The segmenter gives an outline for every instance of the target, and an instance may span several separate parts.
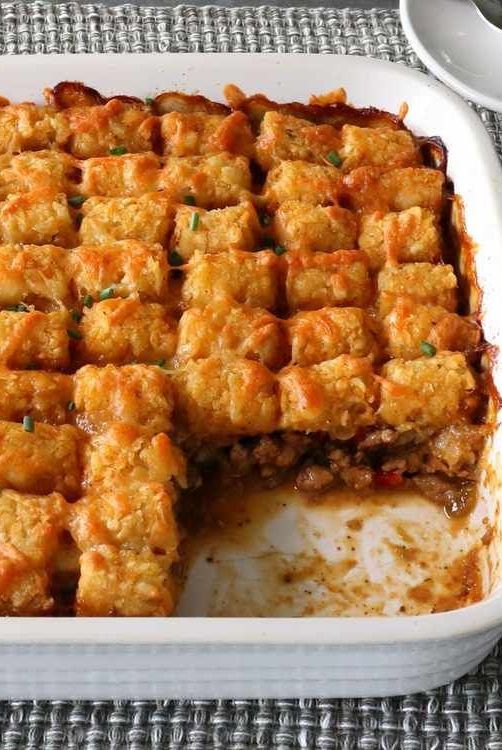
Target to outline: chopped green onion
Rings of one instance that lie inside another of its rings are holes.
[[[26,432],[30,432],[30,433],[34,432],[35,424],[33,417],[27,415],[23,417],[22,425],[23,423],[23,428]]]
[[[162,368],[165,366],[166,362],[166,360],[164,359],[160,359],[156,361],[155,360],[154,364]]]
[[[285,253],[286,252],[286,248],[282,245],[281,244],[277,244],[273,249],[273,251],[275,254],[275,255],[279,256]]]
[[[260,224],[264,227],[269,226],[272,221],[272,217],[266,213],[262,212],[259,216]]]
[[[273,247],[274,245],[274,240],[273,238],[269,236],[264,236],[262,242],[263,247]]]
[[[75,340],[79,340],[82,339],[82,335],[79,331],[72,329],[67,329],[67,333],[69,337]]]
[[[82,317],[82,315],[79,311],[75,310],[74,309],[71,313],[72,320],[78,323],[79,323]]]
[[[152,97],[145,97],[145,103],[149,106],[151,106],[153,104],[154,100]]]
[[[183,200],[184,204],[194,206],[196,205],[196,200],[194,196],[189,194],[185,195],[185,196]]]
[[[337,151],[330,151],[327,155],[327,161],[331,164],[336,167],[339,167],[342,163],[342,159]]]
[[[190,223],[190,228],[193,232],[194,231],[198,228],[199,222],[199,213],[195,212],[191,214]]]
[[[92,308],[94,301],[93,297],[89,294],[86,294],[83,298],[83,305],[88,308]]]
[[[170,252],[169,257],[169,264],[172,266],[179,266],[184,264],[184,260],[182,256],[175,250],[174,250]]]
[[[426,341],[421,341],[420,346],[421,351],[425,356],[432,357],[436,354],[436,347],[430,343]]]
[[[114,295],[114,290],[113,285],[102,290],[99,294],[99,300],[102,301],[112,298]]]
[[[84,218],[82,213],[80,212],[78,212],[75,216],[75,221],[77,229],[79,229],[82,223],[83,219]]]
[[[18,304],[8,306],[7,309],[8,311],[19,312],[29,312],[29,308],[26,304],[22,303],[18,303]]]
[[[69,412],[73,412],[76,408],[76,405],[74,401],[70,400],[67,404],[67,409]]]
[[[86,201],[86,197],[81,195],[76,195],[68,198],[68,203],[73,207],[80,207]]]
[[[124,146],[117,146],[109,149],[109,151],[110,155],[117,156],[123,155],[127,153],[127,148]]]

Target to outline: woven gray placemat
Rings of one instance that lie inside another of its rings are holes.
[[[82,750],[163,748],[201,750],[208,748],[240,750],[251,747],[284,749],[295,748],[386,750],[486,749],[502,750],[502,653],[498,647],[477,671],[454,684],[428,693],[392,699],[332,700],[224,701],[156,701],[81,702],[53,701],[0,702],[1,747],[5,750]],[[417,68],[422,67],[403,35],[397,12],[386,10],[370,11],[265,7],[229,9],[214,7],[149,8],[125,5],[112,8],[74,3],[0,3],[0,53],[123,52],[293,52],[361,54],[402,62]],[[502,155],[502,120],[498,115],[476,107],[485,124]]]

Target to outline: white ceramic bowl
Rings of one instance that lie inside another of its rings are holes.
[[[413,49],[425,65],[442,81],[466,98],[495,111],[502,112],[502,31],[491,24],[485,19],[470,0],[400,0],[400,10],[403,29]]]

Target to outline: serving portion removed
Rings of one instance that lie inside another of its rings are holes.
[[[397,115],[349,106],[343,89],[312,98],[309,104],[278,104],[261,95],[247,97],[235,85],[225,87],[227,105],[171,91],[143,101],[131,96],[104,97],[84,84],[64,82],[45,92],[46,105],[3,102],[0,115],[0,609],[1,615],[162,616],[178,613],[220,615],[415,614],[453,609],[480,599],[485,588],[478,554],[491,540],[491,527],[477,503],[484,451],[493,430],[497,395],[490,376],[493,350],[483,338],[472,244],[463,225],[462,203],[447,176],[447,150],[439,139],[415,136],[405,125],[406,107]]]

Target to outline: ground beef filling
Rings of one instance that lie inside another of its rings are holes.
[[[220,458],[227,466],[231,476],[246,476],[252,472],[258,474],[267,486],[279,485],[294,470],[296,487],[303,492],[318,493],[336,487],[345,486],[357,490],[414,486],[423,494],[457,512],[465,506],[473,491],[477,468],[486,433],[485,426],[457,423],[438,432],[426,431],[412,431],[400,432],[388,428],[369,431],[350,441],[334,441],[324,434],[281,433],[243,440],[221,450]]]

